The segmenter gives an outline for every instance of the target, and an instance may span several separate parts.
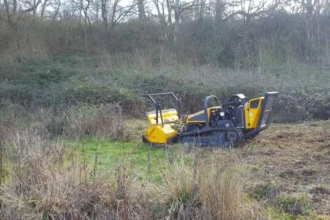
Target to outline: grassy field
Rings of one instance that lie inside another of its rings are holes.
[[[279,219],[330,219],[330,213],[329,199],[330,193],[330,177],[329,172],[330,166],[330,121],[316,121],[292,125],[286,124],[274,124],[257,138],[236,149],[187,149],[187,147],[175,145],[164,148],[151,148],[140,143],[136,140],[132,142],[114,142],[106,139],[102,140],[88,139],[74,144],[92,165],[95,161],[95,155],[99,155],[96,162],[98,173],[112,168],[119,164],[126,164],[133,169],[137,178],[143,181],[147,180],[159,184],[164,184],[164,172],[172,170],[171,166],[184,165],[188,167],[193,166],[196,155],[206,161],[219,160],[224,167],[229,166],[239,170],[239,179],[244,182],[242,188],[250,200],[256,200],[262,207],[259,211],[267,215],[262,218]],[[134,131],[138,133],[139,129],[135,129]],[[142,123],[137,120],[137,124]]]
[[[330,219],[329,195],[330,191],[329,161],[330,157],[330,124],[328,119],[330,115],[329,106],[330,83],[326,68],[293,63],[280,66],[262,66],[254,70],[224,69],[209,65],[196,67],[184,65],[168,66],[137,65],[136,61],[122,63],[120,57],[79,55],[44,57],[22,56],[12,57],[15,62],[2,63],[0,78],[1,89],[0,112],[1,177],[0,216],[4,219],[234,219]],[[215,94],[223,98],[236,93],[244,93],[251,98],[271,89],[281,92],[274,113],[274,123],[256,138],[235,149],[199,148],[183,145],[175,145],[164,148],[147,147],[141,143],[141,132],[148,126],[143,113],[150,108],[143,95],[150,92],[172,91],[183,99],[184,113],[191,113],[201,108],[203,96]]]
[[[161,219],[165,218],[174,219],[196,218],[205,219],[329,219],[330,213],[329,201],[330,187],[329,165],[330,153],[330,121],[314,121],[295,124],[273,124],[256,138],[235,149],[209,148],[198,148],[182,145],[172,145],[165,148],[151,147],[141,144],[139,136],[146,125],[145,120],[125,119],[124,127],[131,138],[125,141],[106,138],[50,139],[48,134],[38,126],[20,131],[14,130],[5,132],[7,140],[3,153],[4,159],[2,168],[1,207],[1,215],[6,219],[36,218],[51,219],[65,218],[76,219],[87,218],[106,219],[110,216],[115,219]]]
[[[271,4],[253,4],[261,1],[205,1],[198,3],[194,1],[133,1],[132,6],[122,7],[120,0],[112,1],[93,1],[39,1],[5,1],[0,5],[0,220],[58,220],[100,220],[156,219],[165,220],[239,220],[252,219],[260,220],[283,219],[330,220],[330,56],[329,1],[275,1]],[[236,148],[198,148],[184,144],[162,147],[150,147],[141,143],[141,133],[148,126],[144,113],[154,108],[145,97],[147,93],[174,92],[183,103],[183,114],[187,115],[201,110],[205,96],[215,94],[222,102],[234,94],[245,94],[248,99],[262,96],[266,91],[278,91],[279,95],[274,108],[271,126],[255,138]],[[159,6],[158,15],[150,13],[150,4]],[[236,11],[230,4],[240,4],[243,10]],[[244,12],[245,3],[249,4],[248,11]],[[170,14],[170,5],[176,3]]]
[[[110,169],[111,170],[119,164],[132,168],[135,172],[136,178],[143,181],[151,181],[157,183],[161,181],[161,174],[160,169],[168,167],[167,161],[173,160],[174,161],[181,157],[180,146],[173,146],[166,148],[161,148],[149,147],[139,142],[131,142],[113,141],[109,139],[88,139],[81,142],[75,142],[69,143],[76,150],[80,152],[80,156],[85,159],[87,164],[95,166],[97,173],[103,173]],[[185,156],[185,161],[191,160],[190,156]]]

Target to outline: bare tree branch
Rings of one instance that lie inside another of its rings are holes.
[[[114,20],[112,22],[112,27],[114,26],[121,21],[129,14],[132,12],[135,6],[135,5],[132,4],[132,5],[124,7],[119,7],[118,9],[114,10],[113,15]],[[114,17],[118,14],[119,13],[118,17]]]

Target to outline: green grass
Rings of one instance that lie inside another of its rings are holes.
[[[126,165],[132,169],[138,179],[145,180],[150,180],[156,183],[161,181],[162,170],[167,169],[171,162],[175,160],[181,156],[181,149],[179,145],[173,145],[166,147],[152,147],[136,142],[131,142],[115,141],[108,139],[101,139],[90,138],[79,141],[70,141],[69,143],[73,148],[73,149],[78,151],[82,159],[89,165],[94,166],[96,173],[99,173],[109,171],[113,171],[117,166]],[[185,155],[184,158],[185,162],[190,162],[189,155]]]
[[[281,210],[276,209],[269,207],[265,207],[267,208],[264,208],[263,212],[264,212],[267,217],[268,215],[268,219],[277,219],[286,220],[290,220],[299,219],[296,216],[292,215]]]

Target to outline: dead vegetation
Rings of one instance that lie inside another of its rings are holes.
[[[330,121],[317,121],[298,124],[275,124],[261,134],[257,139],[252,141],[239,150],[247,164],[258,167],[254,172],[251,172],[251,180],[246,184],[246,188],[252,191],[259,200],[278,207],[287,212],[297,215],[303,215],[310,211],[323,215],[330,216],[330,210],[329,200],[330,196],[330,177],[329,173],[330,167]]]
[[[1,187],[1,203],[0,214],[3,219],[129,219],[149,219],[149,212],[140,211],[142,204],[147,206],[151,205],[151,201],[145,199],[148,193],[145,194],[146,187],[141,186],[132,178],[131,171],[119,165],[111,170],[111,172],[97,176],[92,164],[87,164],[71,151],[62,143],[53,143],[41,132],[33,128],[13,133],[8,136],[5,154],[11,167],[5,166],[7,173],[4,183]],[[139,215],[135,216],[137,212]]]
[[[233,149],[191,149],[188,153],[183,149],[176,157],[168,158],[163,166],[155,167],[161,174],[161,181],[156,183],[137,178],[140,171],[135,169],[134,165],[120,162],[106,171],[101,172],[96,169],[97,155],[96,153],[94,163],[88,163],[60,141],[51,140],[46,128],[35,123],[23,129],[15,129],[2,125],[3,154],[6,158],[2,167],[1,203],[0,214],[3,219],[145,219],[293,219],[329,219],[330,213],[329,199],[330,195],[330,121],[315,121],[298,124],[272,124],[270,128],[264,131],[255,139],[248,142],[244,146]],[[143,122],[131,119],[123,124],[129,135],[135,139],[143,126]],[[276,210],[275,214],[268,210]]]
[[[201,149],[191,153],[186,161],[185,155],[179,155],[173,160],[166,162],[164,167],[160,166],[161,178],[161,183],[155,183],[138,179],[136,173],[141,171],[134,169],[133,165],[128,165],[119,161],[106,171],[100,172],[96,169],[97,154],[95,157],[95,163],[89,164],[82,158],[60,141],[53,142],[46,131],[38,127],[29,127],[21,130],[11,130],[6,132],[5,147],[4,153],[6,160],[4,167],[6,171],[0,190],[0,198],[1,202],[0,213],[3,219],[158,219],[244,219],[248,216],[253,219],[262,216],[258,207],[251,204],[246,200],[240,175],[240,171],[235,169],[237,157],[229,152],[220,155],[210,156]]]

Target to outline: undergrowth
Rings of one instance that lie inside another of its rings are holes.
[[[80,154],[62,141],[51,141],[45,131],[39,128],[26,127],[25,129],[6,132],[4,156],[6,171],[1,188],[1,203],[0,214],[3,219],[140,219],[185,219],[189,218],[208,219],[236,219],[257,218],[262,217],[256,206],[252,205],[244,199],[240,176],[235,170],[235,163],[224,164],[225,160],[211,156],[206,159],[199,151],[187,155],[180,153],[158,159],[158,165],[153,167],[160,175],[159,180],[155,182],[147,178],[138,178],[140,172],[148,172],[128,159],[114,161],[105,169],[98,169],[98,154],[94,153],[94,160],[89,160],[84,154]],[[153,157],[152,151],[148,156]],[[126,152],[121,157],[125,158]],[[111,145],[107,148],[115,147]],[[143,163],[147,165],[148,161]]]
[[[94,107],[83,105],[76,109],[71,107],[63,117],[67,124],[63,127],[73,129],[66,135],[54,136],[46,125],[54,122],[48,121],[50,112],[42,110],[37,114],[30,112],[18,105],[12,105],[2,113],[0,123],[2,155],[0,198],[1,204],[0,215],[5,219],[152,219],[313,219],[313,207],[309,198],[302,194],[291,194],[278,188],[266,173],[258,177],[265,181],[249,189],[245,183],[254,175],[263,172],[263,168],[252,165],[248,166],[242,157],[245,152],[240,149],[205,149],[193,148],[188,151],[180,145],[169,146],[165,148],[150,148],[135,141],[127,141],[126,133],[128,128],[121,117],[120,110],[116,105]],[[108,121],[103,127],[103,120]]]
[[[311,119],[328,119],[330,115],[329,111],[330,87],[329,79],[326,74],[327,70],[297,63],[287,63],[281,66],[276,65],[262,66],[255,69],[225,69],[210,65],[194,67],[184,64],[172,66],[165,65],[161,67],[152,65],[142,68],[143,64],[133,62],[122,65],[116,61],[120,55],[103,54],[99,55],[78,55],[60,55],[45,57],[18,55],[12,57],[16,64],[10,71],[3,69],[0,73],[1,96],[0,107],[4,107],[10,104],[17,104],[29,110],[44,109],[51,108],[54,112],[61,114],[73,106],[88,105],[102,105],[108,103],[117,103],[122,109],[123,114],[138,117],[143,116],[145,111],[150,107],[144,95],[150,93],[173,91],[183,101],[184,113],[191,113],[201,109],[203,97],[215,93],[222,101],[234,94],[243,93],[250,98],[260,96],[267,91],[280,91],[274,114],[274,119],[279,122],[293,122]]]
[[[47,134],[47,136],[54,138],[58,137],[61,138],[75,138],[98,137],[96,138],[105,137],[115,140],[127,140],[130,138],[128,132],[124,129],[122,110],[118,104],[112,103],[107,104],[102,104],[95,106],[85,104],[73,106],[59,112],[51,108],[45,109],[41,108],[35,111],[27,110],[19,104],[10,104],[2,109],[0,116],[0,124],[6,128],[5,130],[12,131],[28,126],[37,127],[42,128]]]

